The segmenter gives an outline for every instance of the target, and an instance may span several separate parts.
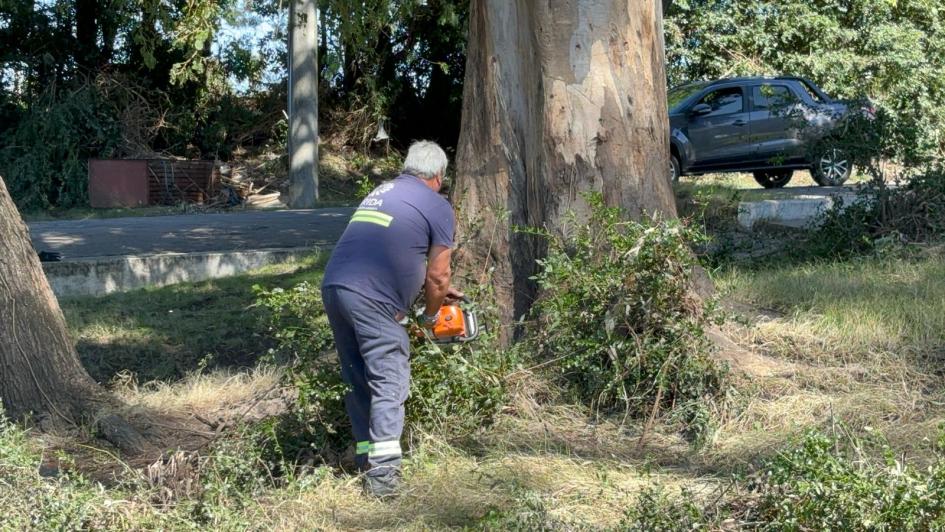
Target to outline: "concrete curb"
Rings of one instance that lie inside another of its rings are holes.
[[[231,276],[269,265],[287,262],[322,253],[326,249],[315,247],[259,250],[188,253],[166,253],[136,256],[91,257],[65,261],[43,263],[43,269],[56,297],[98,296],[148,287],[157,287],[184,282],[192,282]]]
[[[757,224],[764,223],[786,227],[799,228],[806,228],[823,213],[833,207],[839,197],[845,207],[857,201],[857,195],[850,193],[846,193],[825,197],[821,196],[801,197],[790,199],[776,199],[751,202],[740,202],[738,209],[738,223],[742,228],[750,230]]]

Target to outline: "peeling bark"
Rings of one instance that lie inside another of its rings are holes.
[[[676,217],[675,202],[668,176],[669,150],[661,2],[657,0],[554,0],[542,1],[472,0],[463,111],[463,125],[458,148],[456,194],[460,232],[466,245],[460,254],[460,268],[473,282],[483,283],[487,272],[494,267],[492,280],[500,308],[505,309],[507,319],[519,317],[530,307],[535,291],[528,278],[534,274],[535,261],[546,253],[541,240],[515,231],[516,226],[538,227],[561,235],[567,231],[567,213],[572,210],[580,219],[588,214],[582,192],[600,191],[608,205],[620,206],[637,219],[645,214]]]

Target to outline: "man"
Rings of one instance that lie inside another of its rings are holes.
[[[351,218],[327,265],[322,286],[323,299],[339,355],[343,379],[350,387],[345,403],[356,444],[356,459],[360,470],[365,471],[365,491],[381,498],[394,494],[400,482],[401,438],[404,422],[404,405],[409,389],[409,337],[402,323],[422,287],[425,292],[425,309],[419,320],[421,325],[432,329],[443,301],[463,296],[450,286],[450,261],[454,235],[454,216],[451,205],[439,194],[448,162],[445,152],[434,142],[420,141],[410,146],[401,176],[378,187],[366,197]]]

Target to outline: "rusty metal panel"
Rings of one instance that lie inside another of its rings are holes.
[[[136,207],[149,205],[148,160],[107,160],[91,159],[89,163],[89,201],[92,208]]]
[[[150,193],[150,200],[152,204],[162,204],[193,203],[202,204],[210,201],[216,193],[216,187],[219,177],[214,161],[187,160],[161,160],[156,159],[148,161],[148,185]]]

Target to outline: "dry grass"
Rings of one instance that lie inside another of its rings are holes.
[[[716,444],[707,455],[707,462],[717,464],[744,463],[769,454],[809,428],[862,431],[868,427],[886,434],[894,448],[919,461],[945,416],[939,408],[945,398],[945,388],[937,377],[944,363],[940,356],[945,346],[945,266],[936,256],[917,259],[866,259],[845,263],[828,263],[760,270],[728,271],[718,281],[730,298],[776,311],[774,316],[757,317],[742,325],[730,325],[729,331],[747,350],[785,362],[780,373],[746,380],[737,412],[721,425]]]
[[[383,502],[364,498],[360,493],[359,479],[327,475],[297,491],[275,493],[252,511],[260,513],[254,518],[270,522],[274,530],[433,530],[469,526],[492,520],[517,519],[528,516],[558,527],[582,525],[594,529],[608,529],[617,525],[642,488],[658,484],[670,490],[693,484],[692,479],[673,473],[647,474],[630,465],[568,458],[555,455],[536,455],[517,453],[497,453],[477,458],[453,451],[440,442],[429,441],[414,452],[404,469],[408,488],[395,501]],[[708,493],[713,487],[706,483],[702,490]]]
[[[753,333],[752,343],[765,342],[777,355],[813,363],[824,362],[866,363],[870,361],[889,362],[893,359],[905,359],[912,364],[918,359],[936,358],[945,346],[945,263],[937,253],[917,259],[864,259],[847,262],[792,265],[766,270],[732,270],[721,275],[719,286],[737,299],[783,313],[777,320],[761,323]]]
[[[130,376],[117,379],[112,386],[114,392],[129,406],[165,413],[178,412],[191,412],[206,413],[217,412],[248,404],[276,388],[280,385],[281,370],[266,366],[261,366],[246,372],[237,372],[230,370],[218,370],[205,374],[192,374],[175,383],[155,381],[140,385]]]
[[[578,406],[562,404],[553,387],[526,372],[515,382],[513,400],[495,424],[458,442],[446,442],[435,434],[414,432],[405,472],[407,491],[397,500],[382,503],[360,495],[360,479],[323,466],[287,483],[247,494],[218,496],[197,520],[194,508],[183,503],[166,507],[150,505],[147,491],[90,490],[71,495],[83,510],[126,528],[290,530],[396,530],[576,528],[606,529],[617,525],[643,488],[659,485],[673,494],[684,488],[711,502],[733,473],[746,473],[811,428],[860,434],[872,428],[886,435],[894,449],[913,461],[922,462],[942,420],[945,389],[939,377],[945,345],[945,265],[937,252],[919,257],[880,259],[724,271],[717,275],[717,284],[746,316],[729,322],[725,331],[757,364],[746,363],[732,378],[730,392],[718,411],[719,425],[707,449],[694,450],[668,425],[656,425],[641,445],[641,426],[615,417],[596,417]],[[239,413],[279,386],[280,374],[276,369],[259,368],[247,371],[221,370],[191,375],[175,383],[136,384],[130,379],[116,381],[115,390],[135,409],[171,413]],[[38,503],[17,499],[9,503],[28,505]]]

